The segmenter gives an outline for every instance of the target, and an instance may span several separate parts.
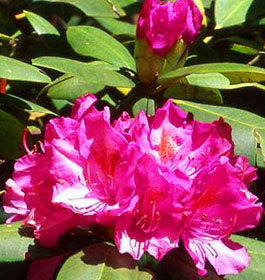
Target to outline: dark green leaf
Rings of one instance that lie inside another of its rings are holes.
[[[248,249],[248,253],[249,253],[251,257],[251,261],[249,267],[241,273],[237,275],[227,275],[224,279],[231,280],[248,280],[252,279],[259,280],[263,280],[265,276],[265,268],[264,264],[265,260],[265,242],[263,242],[253,239],[241,236],[232,236],[234,241],[239,243]]]
[[[188,84],[190,85],[202,87],[211,88],[215,88],[220,89],[228,87],[230,84],[230,82],[228,78],[227,78],[223,75],[219,73],[207,73],[205,74],[192,74],[187,76],[186,79]]]
[[[145,98],[143,98],[141,99],[135,103],[132,109],[134,117],[135,116],[142,110],[144,111],[149,115],[154,115],[155,113],[155,103],[153,99]]]
[[[135,86],[135,85],[131,80],[124,76],[120,74],[109,69],[105,64],[85,63],[69,59],[57,57],[40,57],[33,60],[33,64],[39,66],[56,70],[63,73],[71,74],[76,77],[80,77],[84,79],[89,83],[98,84],[99,81],[101,85],[106,85],[116,87],[124,87],[131,88]]]
[[[97,22],[99,22],[102,27],[111,33],[115,35],[126,34],[131,36],[135,36],[136,32],[136,25],[132,24],[122,21],[116,19],[108,18],[95,18]]]
[[[93,57],[102,60],[119,67],[124,67],[135,71],[135,62],[133,58],[127,49],[119,42],[107,33],[95,27],[89,26],[76,26],[74,27],[69,27],[67,31],[67,38],[69,43],[74,50],[80,55]]]
[[[44,74],[37,68],[31,65],[27,64],[15,59],[4,56],[0,56],[0,76],[1,78],[5,78],[11,80],[29,81],[43,83],[48,83],[51,81],[49,77]]]
[[[35,0],[35,2],[41,1],[59,3],[64,3],[73,5],[78,8],[82,11],[88,16],[109,17],[115,17],[124,16],[125,14],[123,10],[121,8],[116,1],[110,0],[91,0],[87,1],[81,0]]]
[[[189,100],[197,100],[206,102],[210,104],[217,105],[219,105],[223,104],[223,99],[221,94],[219,90],[218,89],[214,89],[201,87],[191,86],[185,83],[181,83],[181,80],[180,82],[175,84],[167,89],[164,94],[165,99],[166,98],[180,99]]]
[[[233,45],[232,43],[231,50],[245,55],[249,55],[251,56],[260,54],[258,53],[260,52],[256,49],[252,48],[248,46],[246,46],[239,44],[234,43]]]
[[[102,90],[105,86],[97,84],[87,82],[84,78],[75,77],[67,75],[63,75],[64,79],[61,77],[53,82],[53,84],[48,85],[48,96],[55,99],[63,99],[72,100],[84,94],[89,93],[96,93]]]
[[[24,11],[24,14],[25,12],[27,18],[36,32],[40,35],[44,34],[59,35],[59,33],[55,27],[49,22],[45,19],[37,14],[28,11]]]
[[[166,83],[171,80],[177,80],[181,78],[185,77],[191,74],[203,74],[216,73],[220,73],[230,80],[230,83],[234,84],[248,82],[260,82],[265,81],[265,69],[253,66],[246,65],[242,64],[232,63],[214,63],[212,64],[204,64],[185,67],[177,69],[162,76],[159,78],[160,83]]]
[[[34,239],[32,238],[24,237],[19,234],[20,223],[16,222],[9,225],[5,224],[0,225],[0,261],[1,263],[6,262],[15,262],[24,261],[25,259],[25,253],[29,251],[28,250],[29,246],[34,244]]]
[[[228,0],[216,0],[215,3],[215,13],[216,29],[237,25],[245,22],[248,11],[254,0],[232,0],[234,1]]]
[[[15,159],[22,154],[21,143],[22,145],[22,137],[24,129],[24,128],[23,124],[18,121],[18,120],[8,113],[4,111],[0,110],[0,158],[9,160],[13,160]]]
[[[14,95],[8,94],[4,94],[6,95],[0,95],[0,103],[9,106],[14,106],[27,111],[30,112],[35,112],[47,114],[55,115],[57,114],[39,105],[34,103],[27,100]]]

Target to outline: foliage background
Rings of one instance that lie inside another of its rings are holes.
[[[4,183],[12,174],[14,160],[25,153],[22,146],[22,137],[25,126],[29,132],[27,140],[31,147],[42,138],[45,125],[50,118],[69,114],[73,100],[84,93],[89,92],[96,94],[99,100],[98,107],[111,106],[114,117],[125,109],[136,115],[141,108],[151,114],[168,98],[173,98],[179,106],[193,113],[195,118],[204,121],[212,121],[221,116],[232,125],[235,144],[237,153],[248,156],[252,164],[258,168],[259,178],[253,186],[252,191],[259,196],[261,201],[265,202],[265,139],[265,5],[264,0],[204,0],[203,4],[206,11],[207,21],[199,37],[191,48],[185,67],[167,74],[160,78],[159,82],[173,84],[155,96],[150,96],[137,79],[133,54],[137,16],[142,4],[135,0],[0,0],[0,187],[4,190]],[[18,233],[20,225],[14,224],[11,228],[4,225],[7,215],[0,209],[0,279],[27,279],[30,264],[35,260],[64,254],[69,258],[53,275],[53,279],[132,279],[147,280],[153,277],[157,279],[221,279],[212,272],[206,277],[198,277],[194,268],[189,259],[180,249],[171,253],[159,265],[147,255],[138,264],[127,257],[119,254],[111,245],[100,243],[105,239],[100,232],[96,237],[79,231],[75,232],[75,236],[64,236],[56,248],[48,250],[39,246],[24,232]],[[252,260],[250,268],[238,276],[225,276],[224,279],[264,279],[265,275],[265,225],[263,220],[258,228],[233,238],[248,247]],[[39,263],[39,270],[44,272],[47,262]],[[29,260],[25,261],[25,252],[28,252]],[[41,274],[34,277],[41,280]]]

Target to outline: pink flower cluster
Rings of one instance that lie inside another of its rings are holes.
[[[26,154],[16,162],[13,178],[8,180],[6,184],[7,190],[4,198],[5,212],[15,214],[8,221],[22,220],[24,225],[33,227],[35,236],[43,246],[54,246],[62,234],[77,226],[82,227],[94,224],[113,227],[115,243],[121,253],[129,253],[135,259],[140,259],[144,252],[148,252],[159,260],[170,250],[177,247],[181,238],[196,266],[200,275],[208,273],[205,267],[206,259],[212,264],[218,274],[238,273],[248,265],[249,257],[245,249],[240,245],[228,239],[232,233],[255,227],[261,218],[262,206],[248,189],[249,184],[256,178],[255,169],[250,166],[246,158],[234,155],[234,147],[231,137],[231,127],[221,119],[212,123],[203,123],[196,121],[169,101],[150,118],[143,111],[133,120],[125,113],[111,124],[109,108],[99,111],[93,106],[97,99],[90,94],[77,99],[70,118],[61,117],[51,120],[46,128],[43,152]]]
[[[194,2],[194,0],[177,0],[174,2],[169,1],[167,2],[163,2],[159,0],[145,0],[145,1],[140,14],[137,27],[137,35],[138,39],[145,38],[149,45],[156,55],[166,56],[178,40],[182,38],[187,45],[191,44],[197,36],[201,27],[203,18],[202,13]]]

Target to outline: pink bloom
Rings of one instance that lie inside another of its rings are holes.
[[[181,215],[178,215],[183,207],[181,204],[181,197],[186,194],[185,187],[188,183],[188,179],[183,176],[185,178],[175,178],[174,184],[165,179],[153,157],[145,156],[138,164],[135,178],[137,190],[136,196],[137,200],[136,206],[131,212],[127,212],[120,217],[115,228],[115,242],[118,248],[121,253],[130,253],[134,259],[140,259],[145,250],[159,260],[171,249],[177,247],[182,227]]]
[[[124,210],[130,207],[135,190],[133,178],[134,170],[138,159],[142,154],[138,148],[132,143],[128,143],[125,137],[112,127],[109,120],[109,112],[107,108],[101,112],[92,107],[91,97],[87,96],[82,103],[78,99],[75,105],[70,123],[76,122],[77,127],[66,137],[63,136],[65,126],[62,118],[53,120],[49,125],[48,130],[55,131],[61,131],[57,134],[62,136],[62,137],[55,137],[46,144],[51,147],[53,156],[52,158],[53,164],[50,170],[57,182],[53,194],[53,203],[69,209],[75,213],[87,216],[95,216],[98,222],[106,221],[110,225],[112,222],[111,216],[115,217]]]
[[[54,246],[62,234],[77,226],[85,227],[95,223],[114,227],[114,240],[121,253],[129,253],[135,259],[139,259],[146,251],[159,260],[170,250],[177,247],[181,237],[187,250],[201,275],[206,274],[205,263],[207,259],[212,264],[218,274],[235,274],[247,267],[249,260],[248,254],[244,248],[228,239],[232,233],[251,228],[257,225],[262,213],[262,206],[248,189],[249,184],[256,179],[255,168],[250,166],[247,159],[241,156],[235,156],[230,126],[221,119],[212,123],[203,123],[196,121],[189,115],[169,101],[150,118],[142,111],[133,121],[126,112],[111,125],[109,108],[99,111],[93,106],[97,99],[89,94],[76,100],[71,116],[67,118],[63,117],[51,120],[46,127],[44,144],[42,153],[28,154],[17,161],[13,178],[6,181],[7,191],[4,197],[4,207],[6,212],[16,214],[8,221],[21,220],[24,225],[33,227],[35,236],[43,246]]]
[[[206,259],[210,262],[219,275],[228,274],[237,274],[247,267],[250,259],[245,249],[240,245],[229,240],[228,237],[233,233],[255,227],[258,223],[262,214],[262,207],[261,203],[256,203],[257,198],[247,190],[246,186],[242,180],[238,176],[236,168],[232,167],[225,157],[222,162],[214,168],[206,170],[197,176],[190,191],[190,198],[187,197],[186,207],[183,218],[186,219],[186,224],[181,235],[187,250],[194,262],[200,275],[205,275],[207,272],[205,265]]]
[[[14,180],[10,179],[6,182],[7,191],[4,197],[4,208],[7,213],[14,213],[15,215],[10,218],[8,222],[19,220],[23,220],[23,224],[34,228],[34,235],[39,240],[42,245],[50,247],[55,245],[60,236],[68,231],[75,226],[83,224],[84,218],[75,214],[67,209],[55,205],[51,202],[53,189],[55,182],[49,173],[50,161],[45,155],[39,154],[30,154],[23,157],[16,162],[15,167],[15,171],[13,175]]]
[[[183,38],[186,44],[191,44],[196,37],[200,29],[202,21],[202,15],[196,4],[191,0],[178,0],[174,3],[170,1],[165,3],[158,0],[145,0],[139,17],[137,29],[137,37],[140,39],[145,38],[155,54],[162,56],[166,56],[179,39]]]
[[[155,116],[151,118],[146,116],[142,111],[126,131],[127,138],[137,142],[143,152],[152,154],[156,159],[159,164],[161,169],[173,172],[180,170],[191,178],[195,177],[202,169],[219,162],[219,158],[224,155],[233,155],[233,150],[234,146],[231,137],[231,127],[221,119],[212,123],[201,123],[197,121],[189,120],[184,111],[177,107],[170,101],[167,101],[163,107],[157,110]]]
[[[127,140],[110,125],[108,108],[101,112],[97,111],[93,105],[97,99],[89,95],[77,100],[73,109],[71,118],[59,118],[51,120],[46,127],[43,153],[30,154],[23,157],[16,162],[13,178],[7,181],[7,190],[4,203],[6,212],[17,214],[8,221],[23,220],[23,224],[33,226],[35,237],[45,246],[54,246],[61,235],[76,226],[86,226],[97,221],[112,224],[112,217],[114,218],[126,209],[132,207],[133,203],[132,197],[135,191],[133,173],[137,159],[141,154],[138,148],[132,144],[128,144]]]
[[[205,263],[207,258],[215,268],[218,274],[237,273],[244,269],[248,264],[249,258],[244,248],[227,239],[232,233],[255,227],[261,216],[262,208],[260,203],[256,203],[257,198],[249,192],[247,188],[250,182],[256,179],[255,168],[251,167],[246,158],[234,155],[234,146],[231,135],[231,127],[221,119],[212,123],[203,123],[194,121],[179,108],[168,101],[163,107],[157,110],[154,117],[148,117],[142,112],[136,117],[133,123],[127,123],[126,129],[120,131],[131,141],[137,142],[142,151],[148,154],[156,160],[158,169],[169,184],[174,184],[182,178],[182,191],[176,187],[178,195],[174,200],[177,204],[167,211],[173,213],[171,224],[177,223],[176,233],[180,231],[186,248],[196,265],[200,274],[206,274]],[[137,235],[136,217],[127,215],[125,224],[130,226],[118,230],[123,232],[116,236],[116,242],[120,248],[121,252],[130,252],[134,258],[146,250],[159,259],[160,258],[159,249],[162,254],[166,252],[166,247],[174,247],[169,243],[163,246],[156,237],[157,232],[164,230],[159,227],[150,237],[154,245],[147,249],[143,233]],[[181,220],[179,210],[183,215]],[[120,244],[117,239],[118,235],[120,239]],[[146,168],[150,167],[145,163]]]

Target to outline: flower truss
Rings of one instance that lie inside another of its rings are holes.
[[[15,214],[7,222],[21,220],[24,226],[33,227],[35,238],[44,246],[55,246],[61,235],[75,227],[87,227],[94,224],[112,227],[114,231],[114,242],[121,253],[128,253],[137,261],[146,251],[159,260],[170,250],[177,247],[181,238],[200,275],[207,274],[205,264],[207,259],[219,274],[238,273],[248,266],[249,258],[246,249],[228,239],[232,233],[255,227],[259,221],[262,213],[262,206],[248,189],[251,182],[256,179],[255,168],[251,167],[245,157],[235,155],[230,126],[221,119],[212,123],[203,123],[196,121],[169,101],[151,117],[142,112],[133,120],[125,111],[118,120],[111,123],[109,108],[99,111],[93,106],[97,99],[89,94],[76,100],[71,117],[52,119],[46,127],[45,138],[41,153],[31,151],[16,162],[13,177],[6,182],[7,191],[4,197],[4,207],[6,212]]]

